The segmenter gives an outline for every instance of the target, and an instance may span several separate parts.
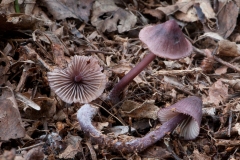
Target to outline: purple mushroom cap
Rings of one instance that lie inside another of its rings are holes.
[[[162,124],[163,123],[164,123],[176,116],[180,114],[184,114],[189,116],[190,117],[185,120],[179,125],[181,130],[180,132],[180,136],[184,137],[184,139],[189,140],[196,138],[198,135],[200,130],[200,126],[202,117],[202,101],[199,97],[193,96],[186,98],[174,104],[173,105],[160,110],[158,113],[158,117]]]
[[[76,102],[83,103],[88,103],[97,98],[102,94],[106,84],[106,77],[104,73],[102,73],[102,68],[98,65],[98,60],[91,56],[87,57],[88,56],[74,56],[71,62],[68,66],[68,67],[62,70],[60,69],[55,69],[51,72],[47,73],[49,84],[52,90],[64,101],[68,103],[78,103]]]
[[[185,37],[175,20],[169,20],[164,23],[156,25],[150,25],[145,27],[140,31],[139,36],[140,40],[147,45],[150,51],[156,55],[160,57],[166,58],[174,60],[174,59],[178,59],[186,57],[190,55],[192,51],[192,45]]]

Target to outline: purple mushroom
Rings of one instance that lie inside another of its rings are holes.
[[[140,31],[139,35],[139,39],[149,47],[150,53],[144,57],[144,59],[138,64],[120,80],[118,84],[116,84],[110,93],[109,98],[112,102],[113,103],[115,104],[119,102],[119,95],[123,90],[141,71],[152,61],[158,56],[160,57],[174,60],[186,57],[190,55],[192,51],[192,46],[191,44],[185,37],[175,20],[170,20],[166,22],[161,24],[155,25],[150,25],[145,27]]]
[[[76,102],[83,103],[88,103],[97,98],[100,96],[105,88],[106,80],[106,76],[102,72],[102,68],[98,65],[98,60],[91,56],[87,57],[88,56],[74,56],[71,62],[68,67],[62,70],[63,69],[56,69],[51,72],[47,73],[49,84],[52,90],[64,101],[68,103],[78,103]]]
[[[160,121],[165,122],[159,127],[154,130],[149,132],[148,134],[141,138],[137,138],[127,141],[122,141],[118,139],[115,139],[106,135],[99,131],[92,125],[91,121],[98,111],[98,107],[94,107],[89,104],[86,104],[79,109],[77,113],[77,117],[80,125],[83,132],[89,136],[93,142],[99,144],[100,146],[104,146],[116,152],[125,153],[141,152],[142,151],[155,143],[165,136],[168,133],[172,131],[179,125],[181,130],[180,135],[187,139],[193,139],[197,137],[199,133],[202,116],[202,100],[196,96],[192,96],[184,99],[169,107],[167,107],[159,111],[158,114]]]

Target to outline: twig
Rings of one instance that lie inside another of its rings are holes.
[[[93,50],[86,50],[83,52],[93,53],[93,52],[97,53],[101,53],[107,55],[113,55],[113,53],[105,52],[106,51]]]
[[[153,75],[183,75],[191,73],[197,73],[202,71],[202,69],[200,68],[192,68],[194,69],[186,70],[171,70],[167,71],[161,70],[154,73]]]
[[[116,119],[124,126],[125,126],[125,123],[121,121],[118,117],[115,116],[106,109],[100,105],[96,103],[92,103],[92,104],[97,106],[103,109],[110,115]]]
[[[240,72],[240,68],[237,67],[233,65],[232,64],[225,61],[220,58],[216,57],[214,53],[213,54],[213,56],[214,60],[215,60],[220,63],[238,72]],[[202,50],[195,47],[193,47],[193,48],[195,52],[200,54],[206,56],[205,52]],[[217,48],[215,48],[213,52],[215,52],[217,51],[218,45]]]
[[[164,138],[164,143],[166,146],[168,150],[172,155],[175,159],[176,160],[181,160],[176,154],[169,144],[169,142],[170,140],[166,138]]]
[[[87,145],[91,155],[92,160],[97,160],[97,156],[95,151],[91,143],[90,144],[90,139],[88,139],[85,144]]]
[[[230,111],[229,115],[229,119],[228,132],[228,137],[232,136],[231,135],[231,131],[232,123],[232,111]]]
[[[227,62],[222,60],[222,59],[215,56],[213,56],[214,60],[215,60],[224,65],[238,72],[240,72],[240,68],[237,67]]]
[[[41,142],[39,143],[28,147],[22,148],[17,150],[16,152],[20,152],[21,151],[26,150],[37,147],[37,146],[41,146],[41,145],[45,144],[45,142]]]

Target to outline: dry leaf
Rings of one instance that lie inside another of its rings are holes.
[[[222,66],[220,67],[215,70],[215,74],[220,75],[227,73],[227,71],[228,67],[226,66]]]
[[[92,8],[92,6],[93,0],[61,0],[62,3],[66,5],[66,7],[69,7],[67,8],[78,17],[86,22],[90,21],[89,20],[90,12]]]
[[[16,101],[13,93],[7,89],[3,89],[3,92],[1,96],[0,97],[0,138],[1,140],[5,140],[21,138],[25,136],[25,130],[23,126],[21,118]]]
[[[63,3],[57,0],[50,0],[52,1],[46,0],[42,0],[42,3],[44,3],[48,10],[53,16],[56,20],[63,20],[67,18],[74,18],[78,19],[77,15],[68,7]]]
[[[231,79],[233,80],[226,79],[222,79],[221,77],[221,81],[228,84],[229,85],[235,90],[240,90],[240,79]]]
[[[238,132],[239,136],[240,134],[240,123],[236,123],[234,127],[232,128],[235,128]]]
[[[238,46],[235,42],[231,42],[227,40],[220,40],[218,43],[219,47],[218,48],[218,54],[222,56],[226,56],[235,57],[240,56],[240,48]]]
[[[134,118],[150,118],[156,120],[157,118],[157,113],[159,109],[158,107],[153,104],[155,102],[153,101],[145,101],[144,103],[140,104],[136,102],[128,100],[124,102],[121,107],[122,110],[121,113],[124,116],[128,116]]]
[[[208,156],[204,154],[200,153],[199,152],[196,148],[193,152],[193,155],[191,156],[193,159],[202,160],[211,160],[211,157]]]
[[[40,160],[44,159],[44,154],[42,150],[42,147],[36,147],[38,148],[33,148],[29,150],[25,158],[25,160],[34,160],[32,159],[36,160]]]
[[[163,62],[165,65],[167,69],[178,69],[182,67],[182,65],[176,61],[172,61],[171,60],[167,61],[163,61]]]
[[[117,136],[125,134],[129,132],[129,126],[115,126],[113,127],[108,130],[112,133],[111,134],[113,133],[115,138],[116,136],[117,138]],[[132,132],[136,130],[135,129],[131,127],[131,130]]]
[[[223,103],[226,99],[228,95],[228,86],[222,83],[221,79],[220,79],[214,83],[209,89],[209,102],[212,103],[213,103],[217,106],[220,104],[218,103]]]
[[[218,22],[219,28],[216,32],[220,34],[221,36],[225,38],[229,37],[235,28],[237,20],[239,9],[235,2],[233,1],[228,1],[227,3],[223,2],[219,2],[219,11],[221,8],[221,10],[217,17],[218,18]]]
[[[167,15],[169,15],[173,14],[177,19],[188,22],[193,22],[199,20],[203,21],[200,16],[199,18],[198,15],[199,10],[200,10],[202,15],[205,19],[206,17],[206,21],[211,19],[215,19],[215,13],[212,8],[209,0],[179,0],[173,5],[169,5],[165,7],[158,7],[157,9],[162,11],[163,12]],[[198,4],[198,11],[194,6],[194,4]]]
[[[66,149],[60,154],[59,153],[59,158],[70,159],[74,159],[75,155],[79,152],[82,152],[82,148],[81,144],[82,138],[78,136],[74,136],[69,133],[66,138],[66,141],[68,145]]]
[[[224,38],[220,35],[217,33],[211,32],[207,32],[205,33],[198,38],[201,39],[202,39],[206,37],[209,37],[215,40],[219,40],[217,41],[222,40],[224,40]]]
[[[100,0],[99,1],[95,1],[95,2],[93,5],[93,15],[91,19],[92,26],[93,25],[97,27],[97,29],[98,29],[103,32],[107,31],[110,32],[118,30],[119,33],[124,33],[122,32],[128,31],[133,27],[134,27],[137,21],[137,19],[135,15],[134,15],[130,12],[116,6],[113,0]],[[103,17],[101,16],[106,15]]]

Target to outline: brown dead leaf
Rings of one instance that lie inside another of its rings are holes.
[[[53,117],[54,113],[55,115],[56,109],[56,103],[57,103],[55,99],[52,99],[47,97],[41,96],[43,97],[39,97],[33,98],[33,101],[40,106],[41,110],[38,110],[40,111],[30,108],[29,107],[26,111],[26,116],[29,118],[34,119],[38,119],[44,117]],[[23,95],[30,96],[29,93],[26,93]]]
[[[151,159],[159,159],[159,157],[161,157],[160,159],[172,159],[173,157],[171,151],[170,153],[166,147],[162,147],[154,145],[155,146],[150,147],[143,152],[142,152],[138,154],[142,157],[147,157],[142,159],[144,160]]]
[[[166,6],[167,7],[158,7],[157,9],[162,11],[163,12],[167,15],[174,15],[177,19],[188,22],[193,22],[198,20],[203,21],[202,17],[204,16],[204,19],[207,21],[211,19],[215,19],[215,14],[211,6],[211,4],[209,0],[178,0],[175,4]],[[198,8],[200,9],[196,9],[196,7],[194,7],[194,4],[198,4]],[[200,11],[202,15],[200,17],[199,15],[199,11]]]
[[[53,16],[56,20],[63,20],[67,18],[74,18],[78,19],[78,17],[76,15],[71,9],[61,2],[57,0],[50,0],[52,1],[46,0],[42,0],[42,3],[46,6],[48,10]]]
[[[215,104],[217,106],[220,104],[218,103],[223,103],[226,99],[228,95],[228,86],[222,83],[221,79],[220,79],[214,83],[209,89],[209,102]]]
[[[218,48],[218,54],[223,56],[227,56],[234,57],[240,56],[240,48],[238,46],[235,42],[231,42],[227,40],[220,40],[218,43],[219,47]]]
[[[173,14],[178,11],[180,11],[184,13],[188,13],[187,12],[191,6],[195,3],[194,0],[180,0],[178,1],[177,2],[177,3],[173,5],[169,5],[165,7],[158,7],[157,9],[162,11],[163,12],[167,15],[169,15]]]
[[[174,61],[168,60],[170,61],[163,61],[163,62],[165,65],[167,69],[178,69],[182,67],[183,66],[179,63],[177,62],[179,61]]]
[[[75,155],[79,152],[82,152],[82,148],[81,144],[82,138],[78,136],[74,136],[69,133],[66,138],[66,141],[68,145],[66,149],[60,154],[59,153],[59,158],[70,159],[74,159]]]
[[[57,44],[53,44],[52,47],[53,55],[53,59],[55,63],[58,67],[64,69],[62,68],[66,68],[68,63],[64,55],[64,50],[62,46],[62,45]]]
[[[26,155],[25,160],[34,160],[32,159],[36,160],[40,160],[44,159],[44,153],[42,151],[42,147],[36,147],[38,148],[34,148],[30,149]]]
[[[13,94],[10,90],[6,88],[2,90],[4,91],[0,97],[0,140],[7,140],[12,139],[21,138],[25,136],[25,130],[23,126],[22,122],[18,108],[15,98]]]
[[[86,22],[90,21],[89,20],[90,12],[92,8],[92,6],[93,0],[61,0],[61,2],[67,6],[69,10],[73,12],[76,16],[80,18]]]
[[[215,74],[220,75],[225,74],[227,71],[228,67],[226,66],[222,66],[220,67],[215,70]]]
[[[0,27],[1,31],[6,31],[15,30],[22,29],[20,30],[34,29],[39,22],[40,24],[40,21],[31,15],[19,14],[14,14],[8,15],[1,13],[0,14]]]
[[[240,90],[240,79],[231,79],[233,80],[229,79],[231,80],[227,79],[221,79],[222,82],[226,83],[232,87],[235,91]]]
[[[180,12],[176,12],[175,15],[176,18],[182,21],[189,22],[194,22],[198,20],[199,18],[197,16],[196,12],[194,8],[190,8],[187,13]]]
[[[114,1],[110,0],[98,0],[100,1],[95,1],[95,3],[93,5],[93,14],[91,20],[92,25],[97,27],[101,32],[106,32],[104,31],[112,32],[117,30],[120,33],[124,33],[122,32],[128,31],[133,27],[134,27],[137,21],[137,19],[135,15],[130,12],[118,7],[118,6],[115,5]]]
[[[199,152],[196,148],[193,152],[193,155],[191,156],[193,159],[202,160],[211,160],[211,157],[208,156],[204,154],[200,153]]]
[[[239,137],[240,135],[240,123],[236,123],[234,127],[232,128],[235,128],[238,132]]]
[[[115,126],[109,129],[107,130],[109,130],[111,135],[114,134],[114,137],[119,137],[117,136],[129,133],[129,126]],[[135,130],[132,126],[131,128],[131,132],[135,131]]]
[[[129,100],[128,100],[124,102],[121,107],[122,111],[121,112],[122,116],[128,116],[134,118],[150,118],[156,120],[157,118],[157,113],[159,109],[158,107],[154,105],[154,101],[150,100],[151,101],[145,101],[144,103],[140,104],[136,102]]]
[[[3,154],[1,155],[0,156],[0,160],[15,160],[16,152],[17,151],[13,148],[10,150],[4,150]]]
[[[162,11],[153,9],[149,9],[145,8],[143,12],[144,14],[148,14],[152,15],[152,16],[157,18],[161,20],[162,19],[164,18],[164,13]]]
[[[1,76],[0,82],[0,86],[5,83],[6,83],[7,79],[8,76],[6,74],[10,67],[10,63],[6,55],[2,52],[0,52],[0,78]]]
[[[217,15],[218,23],[219,28],[218,29],[216,32],[220,34],[221,36],[225,38],[229,37],[235,28],[237,20],[239,8],[238,7],[234,1],[219,1],[219,11],[218,9],[219,14]]]

